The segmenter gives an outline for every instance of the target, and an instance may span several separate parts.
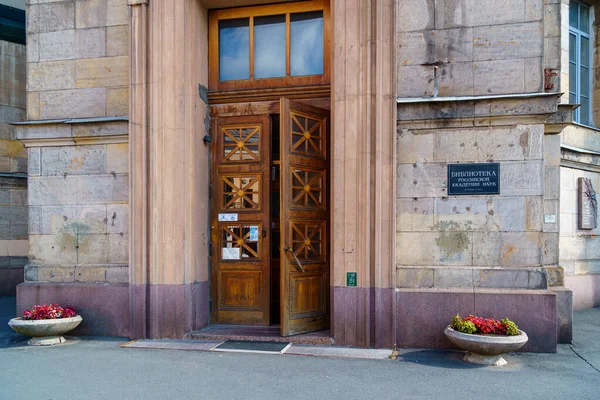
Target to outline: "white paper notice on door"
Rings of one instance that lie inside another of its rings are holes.
[[[225,260],[237,260],[241,259],[241,248],[222,248],[222,259]]]
[[[238,214],[226,213],[220,213],[218,216],[218,220],[221,222],[234,222],[238,221]]]

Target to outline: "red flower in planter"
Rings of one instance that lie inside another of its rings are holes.
[[[486,334],[505,335],[518,335],[520,332],[515,323],[507,319],[503,319],[499,321],[494,319],[477,317],[472,315],[470,315],[462,320],[458,314],[453,320],[451,326],[454,329],[464,333]],[[473,325],[465,324],[467,321]]]
[[[53,319],[68,318],[76,316],[76,311],[71,307],[67,307],[63,308],[55,304],[45,305],[34,305],[33,310],[26,310],[23,315],[23,319],[28,320],[38,320]]]

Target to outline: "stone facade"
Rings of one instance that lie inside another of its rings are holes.
[[[27,182],[26,178],[27,166],[27,152],[22,144],[14,139],[11,123],[23,120],[25,116],[25,46],[18,44],[0,40],[0,296],[7,295],[15,295],[16,285],[23,281],[23,267],[27,261]]]
[[[369,347],[447,347],[442,329],[456,312],[515,319],[531,338],[526,351],[555,351],[557,339],[570,342],[571,293],[567,278],[585,266],[587,274],[596,271],[595,238],[581,239],[565,228],[572,204],[563,204],[578,173],[564,163],[570,156],[560,143],[576,146],[561,129],[570,122],[570,107],[559,105],[566,81],[563,28],[568,2],[547,0],[474,1],[470,0],[358,0],[350,3],[332,0],[332,178],[331,317],[332,335],[337,344]],[[179,337],[208,323],[209,242],[208,149],[204,144],[206,106],[197,93],[198,84],[207,85],[207,9],[260,4],[267,1],[182,1],[175,6],[165,0],[143,1],[109,0],[80,1],[30,2],[29,11],[27,122],[17,126],[17,133],[29,152],[29,263],[25,283],[19,287],[19,309],[52,298],[81,303],[85,321],[79,332],[142,337]],[[448,164],[499,162],[501,194],[481,196],[448,196]],[[357,287],[346,287],[346,272],[357,272]],[[590,249],[590,257],[580,257],[581,247]]]

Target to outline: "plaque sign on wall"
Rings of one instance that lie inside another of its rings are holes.
[[[592,230],[597,227],[598,211],[597,196],[591,181],[589,178],[578,178],[578,228],[584,230]]]
[[[500,194],[500,163],[477,163],[473,164],[448,164],[448,195],[481,195]]]

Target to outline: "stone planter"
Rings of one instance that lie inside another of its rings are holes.
[[[483,365],[489,365],[502,366],[507,364],[506,360],[500,355],[513,352],[521,348],[528,340],[526,333],[522,331],[520,335],[514,336],[490,335],[481,335],[461,333],[448,326],[444,332],[450,341],[462,349],[468,351],[467,355],[463,359],[468,362]]]
[[[67,341],[62,335],[70,331],[78,326],[82,320],[81,316],[77,315],[70,318],[51,319],[43,320],[25,320],[20,317],[11,319],[8,324],[15,332],[32,337],[28,342],[29,345],[41,345],[41,346],[58,344]]]

